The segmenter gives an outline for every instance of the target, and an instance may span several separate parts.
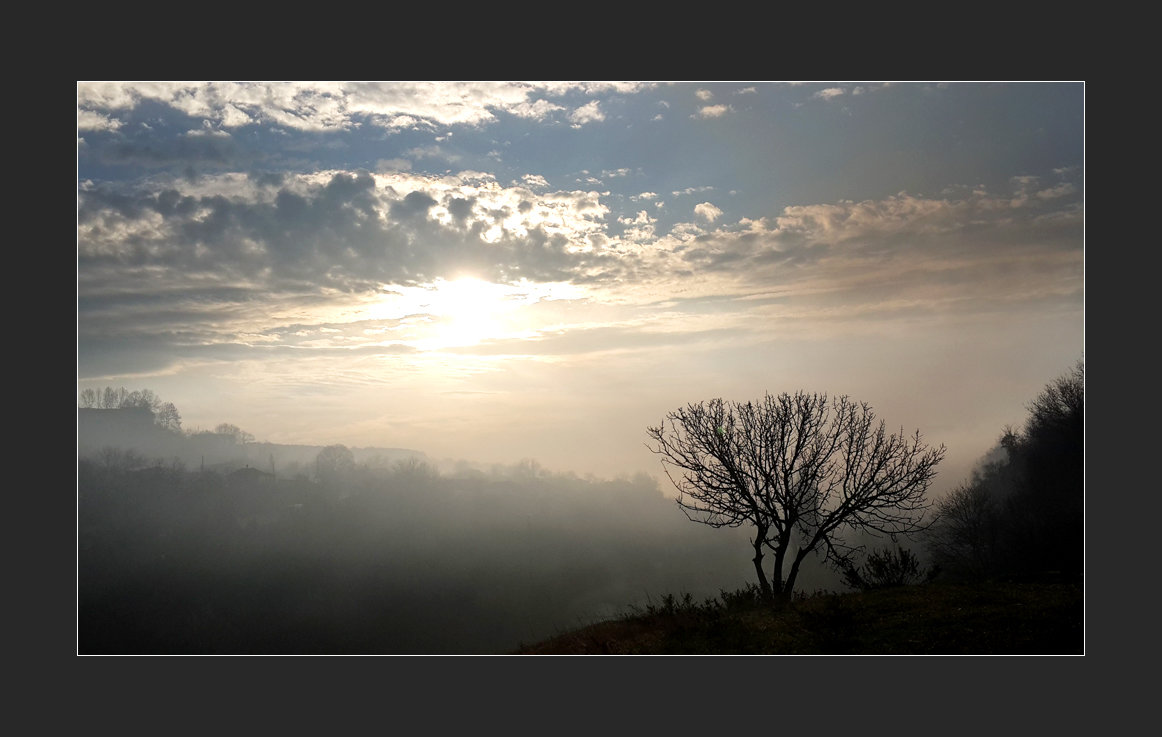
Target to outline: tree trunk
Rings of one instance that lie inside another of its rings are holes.
[[[783,590],[783,600],[788,603],[791,601],[798,572],[799,564],[799,560],[795,560],[792,565]]]
[[[763,542],[767,530],[759,528],[756,533],[753,543],[755,557],[752,559],[760,586],[760,590],[764,598],[771,598],[772,594],[771,586],[767,579],[762,566],[762,562],[764,557],[762,550]]]
[[[793,595],[794,587],[800,568],[802,562],[809,551],[801,548],[793,558],[787,579],[784,588],[786,601],[790,601]]]
[[[777,601],[789,600],[789,590],[783,577],[783,570],[785,563],[785,557],[788,544],[787,533],[783,532],[775,549],[775,560],[772,581],[775,597]]]

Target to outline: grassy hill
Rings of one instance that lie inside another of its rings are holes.
[[[1085,651],[1085,611],[1083,586],[1069,583],[1005,583],[963,584],[933,583],[855,593],[817,595],[800,599],[779,610],[758,602],[753,590],[730,593],[702,602],[671,596],[618,619],[597,623],[517,650],[515,654],[572,655],[595,654],[775,654],[798,655],[828,654],[1037,655],[1082,655]]]

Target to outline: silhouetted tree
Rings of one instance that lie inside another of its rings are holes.
[[[156,424],[165,429],[175,432],[181,432],[181,417],[175,405],[169,402],[159,404],[154,414]]]
[[[1028,406],[1029,416],[1022,433],[1009,439],[1010,463],[1015,481],[1015,491],[1004,500],[1006,518],[1010,529],[1006,539],[1009,557],[1025,572],[1066,571],[1079,574],[1083,566],[1084,511],[1084,365],[1079,361],[1070,371],[1051,382]]]
[[[125,388],[115,389],[112,387],[107,387],[103,390],[101,408],[108,409],[115,409],[120,407],[122,401],[127,394]]]
[[[827,395],[798,392],[741,404],[716,399],[670,412],[661,425],[647,429],[667,474],[680,493],[678,503],[689,519],[715,527],[754,526],[754,567],[763,595],[789,601],[803,560],[814,551],[838,567],[847,565],[858,548],[845,543],[845,533],[860,531],[893,536],[923,530],[926,493],[946,450],[927,446],[919,435],[889,434],[869,406],[843,396],[829,401]],[[765,550],[774,554],[773,570],[768,579],[763,567]]]
[[[316,474],[321,483],[330,483],[348,479],[355,468],[354,456],[351,450],[342,444],[335,444],[323,448],[316,457]]]
[[[944,571],[955,577],[979,579],[986,577],[997,569],[1001,556],[1001,526],[999,502],[990,491],[985,478],[978,474],[973,482],[960,485],[936,504],[936,520],[927,532],[926,543],[935,563]]]
[[[130,392],[124,395],[119,404],[119,408],[138,408],[147,409],[155,413],[161,402],[152,391],[147,389]],[[120,391],[124,392],[124,388]]]
[[[86,388],[80,392],[78,399],[78,406],[82,408],[98,408],[100,399],[99,396],[95,390],[91,388]]]
[[[1025,430],[1025,439],[1030,442],[1052,440],[1068,446],[1068,450],[1080,450],[1084,427],[1084,364],[1079,360],[1070,371],[1051,382],[1044,389],[1028,406],[1030,415]]]

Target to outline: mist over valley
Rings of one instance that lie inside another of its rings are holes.
[[[717,530],[691,523],[648,474],[606,479],[546,471],[533,461],[481,469],[464,462],[441,469],[417,450],[245,444],[224,433],[181,434],[133,423],[134,410],[81,409],[78,429],[78,645],[80,653],[293,653],[456,654],[499,653],[687,591],[700,599],[743,586],[751,574],[745,530]],[[837,578],[821,568],[806,576],[806,585],[835,585]],[[108,430],[123,421],[137,447]]]

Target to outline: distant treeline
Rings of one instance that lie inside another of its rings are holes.
[[[220,423],[211,430],[182,427],[180,413],[172,403],[162,401],[149,389],[131,391],[107,387],[101,391],[87,389],[78,394],[77,443],[78,457],[130,470],[158,466],[227,472],[248,466],[258,467],[282,477],[299,476],[315,477],[321,446],[277,444],[257,441],[254,435],[231,423]],[[373,466],[386,466],[405,458],[424,458],[423,452],[402,448],[361,448],[351,450],[361,462]]]
[[[181,416],[174,404],[170,402],[163,402],[149,389],[129,391],[124,388],[106,387],[100,391],[89,388],[83,389],[78,396],[78,407],[85,409],[130,409],[135,408],[149,411],[157,425],[168,430],[181,431]]]

